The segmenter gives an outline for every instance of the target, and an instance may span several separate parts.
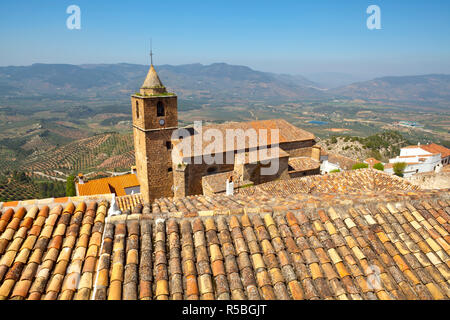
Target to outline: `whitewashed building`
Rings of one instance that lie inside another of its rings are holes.
[[[400,155],[395,158],[389,160],[389,164],[385,165],[385,171],[394,174],[393,164],[401,162],[406,163],[407,165],[404,171],[404,177],[409,177],[417,173],[430,172],[439,172],[444,165],[448,163],[448,158],[450,154],[450,150],[442,146],[434,144],[426,145],[421,146],[420,143],[416,146],[409,146],[401,149]]]
[[[347,157],[338,154],[328,153],[322,149],[322,152],[320,158],[320,170],[321,174],[327,174],[334,170],[346,171],[351,170],[353,165],[357,163],[357,161]]]

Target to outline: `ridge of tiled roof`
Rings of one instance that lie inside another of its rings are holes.
[[[106,201],[111,201],[113,194],[101,194],[97,195],[83,196],[63,197],[53,198],[33,199],[21,200],[14,201],[0,202],[0,209],[4,208],[4,209],[8,208],[21,207],[29,208],[35,206],[41,206],[46,205],[51,208],[58,205],[63,205],[71,202],[75,204],[82,202],[97,201],[95,202]]]
[[[450,299],[450,190],[402,191],[389,193],[324,195],[298,194],[283,199],[279,197],[260,197],[259,207],[248,207],[215,215],[209,211],[197,216],[145,211],[106,218],[108,202],[95,201],[55,206],[51,209],[44,205],[28,208],[5,208],[0,218],[0,299],[225,299]],[[237,203],[244,199],[239,195],[228,199]],[[226,201],[219,197],[218,202]]]
[[[399,190],[416,190],[420,188],[412,184],[406,180],[375,169],[367,168],[369,169],[363,169],[333,173],[325,175],[315,175],[284,180],[278,180],[242,189],[238,192],[249,195],[263,193],[280,196],[282,197],[298,193],[346,193],[351,192],[355,193],[371,191],[388,192]]]
[[[334,198],[372,198],[379,195],[393,194],[398,191],[418,191],[420,187],[412,184],[406,180],[374,169],[361,169],[324,175],[319,175],[295,178],[286,180],[278,180],[254,186],[237,189],[235,196],[230,198],[223,194],[217,194],[211,197],[203,195],[189,196],[182,198],[166,198],[156,199],[151,205],[147,204],[147,209],[156,212],[193,212],[213,210],[226,210],[226,208],[241,208],[248,204],[256,204],[273,198],[284,201],[290,197],[305,198],[310,194],[320,195],[323,199]],[[140,195],[117,197],[120,209],[124,212],[129,210],[131,211],[142,210],[144,204]]]

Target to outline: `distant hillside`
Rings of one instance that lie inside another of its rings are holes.
[[[355,99],[390,101],[406,102],[418,104],[424,103],[429,104],[435,104],[444,107],[450,107],[450,75],[438,74],[433,74],[429,75],[410,76],[392,77],[385,77],[363,82],[354,83],[349,85],[330,90],[330,93]]]
[[[162,79],[166,79],[167,86],[171,88],[179,94],[185,97],[200,98],[217,98],[226,100],[231,99],[242,99],[257,100],[262,99],[295,100],[312,97],[318,97],[323,94],[314,88],[316,84],[304,78],[287,75],[281,75],[256,71],[244,66],[234,66],[223,63],[216,63],[207,66],[196,64],[177,66],[164,65],[159,67],[158,71]]]
[[[251,101],[278,102],[282,103],[312,99],[359,99],[372,101],[399,102],[409,104],[448,107],[450,99],[450,75],[435,75],[388,77],[348,84],[359,79],[350,75],[333,73],[320,73],[312,74],[313,81],[299,75],[276,74],[257,71],[245,66],[230,65],[225,63],[215,63],[210,65],[192,64],[174,66],[170,65],[162,65],[156,67],[162,81],[170,90],[176,92],[181,99],[197,104],[221,104],[244,103]],[[148,66],[122,63],[121,64],[98,64],[80,65],[58,64],[34,64],[30,66],[18,66],[0,67],[0,103],[15,107],[19,104],[31,107],[36,105],[47,106],[51,103],[57,107],[63,101],[88,101],[129,103],[129,95],[139,90],[148,70]],[[347,84],[333,89],[327,89],[340,84]]]
[[[319,144],[329,152],[342,155],[353,159],[357,159],[361,162],[370,157],[372,157],[384,162],[388,162],[389,159],[399,155],[401,147],[410,144],[399,132],[393,131],[384,131],[368,137],[342,136],[333,136],[330,138],[320,141]]]
[[[309,73],[304,75],[310,80],[313,81],[323,87],[328,89],[340,87],[352,84],[357,82],[366,81],[371,79],[371,77],[358,76],[350,74],[334,72],[319,72],[315,73]]]
[[[30,66],[18,67],[14,66],[6,67],[0,67],[0,97],[4,98],[27,97],[35,97],[53,95],[57,98],[71,97],[76,96],[82,98],[98,98],[104,96],[128,99],[130,94],[138,90],[146,76],[149,66],[129,64],[69,65],[65,64],[34,64]],[[216,63],[210,65],[194,64],[174,66],[164,65],[156,67],[162,81],[169,89],[176,92],[181,98],[185,98],[227,101],[232,100],[296,100],[308,97],[317,97],[323,94],[314,88],[316,84],[302,77],[286,75],[280,75],[256,71],[244,66],[236,66],[223,63]]]

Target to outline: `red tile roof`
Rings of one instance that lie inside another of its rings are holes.
[[[320,168],[320,162],[313,159],[309,157],[297,157],[295,158],[290,158],[288,163],[291,168],[292,166],[293,172],[297,172],[312,170]]]
[[[338,164],[341,169],[346,170],[351,170],[352,168],[357,162],[356,160],[350,158],[334,153],[328,153],[328,160],[329,162],[334,164]]]
[[[226,142],[227,136],[227,130],[236,130],[242,129],[244,133],[248,130],[255,130],[258,136],[256,144],[250,144],[251,141],[243,136],[238,135],[238,131],[236,131],[237,136],[236,140],[241,141],[245,144],[246,149],[262,146],[266,146],[271,144],[292,142],[297,141],[315,140],[315,136],[311,133],[296,127],[282,119],[277,119],[273,120],[266,120],[243,122],[229,122],[222,124],[217,124],[205,126],[201,129],[205,132],[209,129],[214,129],[219,131],[222,133],[223,141],[220,145],[220,150],[214,150],[216,153],[230,151],[227,149],[236,150],[236,145],[230,148]],[[194,146],[195,140],[195,134],[183,139],[191,148],[191,156],[203,154],[204,150],[210,150],[212,148],[204,148],[212,143],[207,139],[202,139],[203,147],[199,150],[195,150]],[[277,140],[272,141],[271,130],[278,130],[279,135]],[[266,144],[261,142],[265,142],[258,138],[262,132],[266,132],[267,138]],[[181,142],[174,142],[175,146]]]
[[[369,164],[372,168],[375,164],[380,163],[381,163],[380,161],[374,158],[367,158],[365,161],[365,163]]]
[[[450,149],[447,148],[443,146],[432,143],[433,144],[425,145],[421,146],[421,148],[433,154],[435,154],[440,153],[442,158],[446,158],[446,157],[450,156]]]
[[[242,299],[368,299],[398,299],[402,300],[449,299],[450,209],[450,190],[369,194],[363,198],[342,194],[333,201],[331,195],[260,198],[254,208],[246,207],[234,212],[229,204],[233,202],[249,205],[242,197],[219,197],[217,201],[229,200],[228,209],[221,214],[201,212],[192,219],[187,219],[175,212],[154,212],[144,210],[140,213],[106,218],[108,202],[98,202],[58,205],[51,208],[44,206],[8,209],[0,215],[0,299],[41,300],[95,300]]]
[[[77,183],[78,193],[80,196],[84,196],[102,194],[109,194],[114,193],[118,196],[126,196],[125,188],[135,187],[140,185],[138,180],[135,174],[126,174],[126,175],[97,179],[88,181],[83,184]]]

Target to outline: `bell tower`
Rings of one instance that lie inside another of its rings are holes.
[[[140,185],[140,190],[145,202],[149,203],[157,198],[173,196],[172,145],[171,141],[172,133],[178,126],[177,103],[177,95],[168,92],[160,80],[152,62],[145,80],[138,93],[131,96],[133,132],[137,175]]]

